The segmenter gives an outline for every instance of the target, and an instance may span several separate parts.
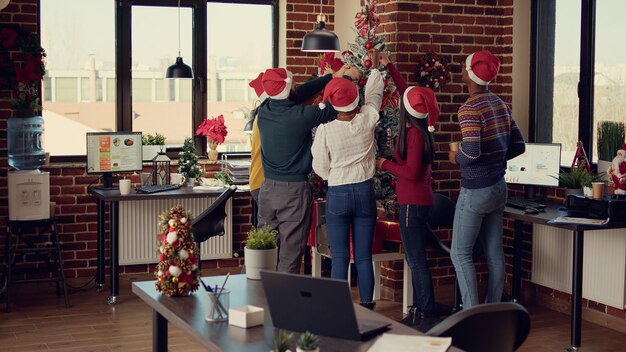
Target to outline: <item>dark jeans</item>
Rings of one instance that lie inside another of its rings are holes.
[[[358,275],[358,283],[361,302],[371,302],[373,298],[374,280],[372,257],[372,249],[373,237],[376,219],[376,209],[375,196],[372,182],[370,180],[360,183],[329,187],[326,206],[326,218],[332,261],[331,278],[346,280],[348,276],[347,272],[350,260],[350,233],[352,232],[354,259]]]
[[[411,271],[413,290],[413,305],[423,312],[433,311],[434,307],[434,295],[432,281],[432,277],[428,265],[425,252],[426,232],[427,221],[431,206],[405,205],[400,205],[399,224],[400,222],[400,231],[405,251],[406,260]]]

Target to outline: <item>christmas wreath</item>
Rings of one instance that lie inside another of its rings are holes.
[[[16,97],[11,100],[13,109],[20,115],[26,116],[40,110],[39,99],[39,85],[45,73],[45,65],[43,60],[46,55],[45,50],[41,47],[39,37],[36,33],[31,32],[16,26],[8,25],[0,25],[0,89],[16,89]]]
[[[418,85],[429,88],[434,90],[445,85],[450,79],[450,72],[448,68],[449,65],[448,60],[433,53],[428,53],[419,60],[417,69],[416,78]]]

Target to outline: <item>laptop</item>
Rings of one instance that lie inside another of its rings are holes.
[[[357,319],[349,287],[347,281],[268,271],[261,271],[261,278],[273,324],[277,328],[300,332],[309,331],[318,335],[360,341],[376,335],[388,329],[391,324],[389,322]]]

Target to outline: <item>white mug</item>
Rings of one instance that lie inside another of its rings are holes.
[[[127,195],[130,193],[131,187],[131,180],[129,179],[120,179],[119,182],[119,190],[121,195]]]
[[[171,173],[170,178],[170,183],[173,184],[177,184],[179,185],[183,183],[183,175],[180,173]]]

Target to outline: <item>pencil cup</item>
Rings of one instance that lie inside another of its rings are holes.
[[[209,298],[207,306],[206,315],[206,321],[213,322],[228,321],[228,317],[230,294],[230,290],[226,289],[219,289],[212,292],[207,292],[208,298]]]

